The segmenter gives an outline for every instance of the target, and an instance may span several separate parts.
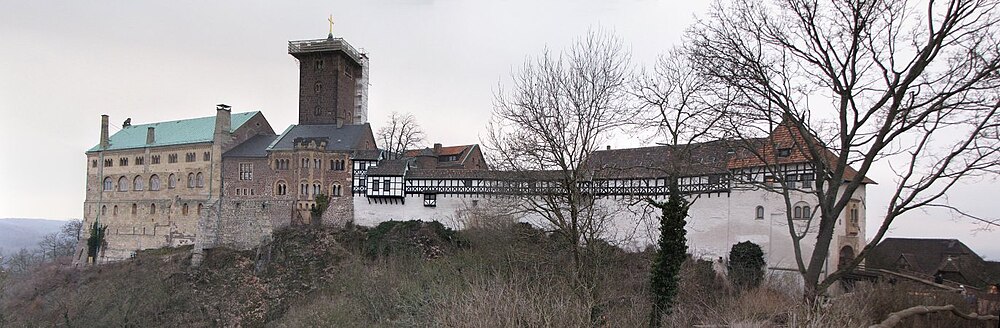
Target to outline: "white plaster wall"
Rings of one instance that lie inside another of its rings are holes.
[[[728,193],[699,194],[687,197],[691,204],[686,226],[689,252],[698,257],[708,259],[727,258],[732,245],[744,241],[751,241],[761,246],[765,253],[768,267],[780,271],[797,269],[795,254],[786,217],[786,207],[781,195],[757,189],[738,189]],[[462,212],[476,206],[490,206],[498,198],[469,195],[455,195],[437,194],[437,207],[424,207],[422,195],[412,195],[405,197],[405,205],[397,200],[393,203],[379,203],[364,196],[354,196],[355,224],[373,227],[388,220],[408,220],[439,221],[451,228],[462,229],[468,225]],[[658,210],[640,199],[618,198],[602,198],[596,201],[610,219],[604,226],[603,236],[610,242],[630,250],[640,250],[654,244],[659,235]],[[845,226],[846,211],[838,222],[832,242],[827,265],[828,270],[836,268],[839,251],[847,231]],[[802,252],[805,262],[811,256],[819,219],[817,213],[807,236],[801,240]],[[865,210],[864,204],[865,190],[863,186],[852,197],[861,200],[860,226],[862,231],[854,239],[864,242]],[[791,203],[805,202],[815,209],[817,202],[812,194],[793,193]],[[519,220],[538,226],[550,226],[539,217],[527,216]],[[764,206],[764,220],[755,219],[757,206]],[[799,232],[804,231],[806,221],[797,221],[795,229]],[[854,245],[856,251],[864,244]],[[657,201],[665,201],[666,197],[659,197]]]

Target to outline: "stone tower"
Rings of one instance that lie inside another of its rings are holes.
[[[359,124],[366,123],[367,117],[367,69],[367,57],[341,38],[334,38],[332,34],[325,39],[289,41],[289,53],[299,61],[300,74],[299,91],[299,124],[304,125],[331,124]]]

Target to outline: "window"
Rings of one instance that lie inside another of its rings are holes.
[[[342,188],[340,184],[336,183],[334,183],[331,187],[330,194],[333,196],[338,197],[342,196]]]
[[[144,157],[140,156],[135,158],[135,165],[144,165]]]
[[[175,188],[176,186],[176,181],[177,181],[174,174],[171,173],[168,177],[168,188],[171,189]]]
[[[97,166],[98,161],[96,160],[92,160],[91,167],[92,167],[96,168]]]
[[[314,115],[316,116],[320,116],[322,113],[321,107],[320,106],[316,106],[314,109]]]
[[[197,207],[197,210],[196,214],[200,216],[203,209],[203,204],[201,203],[199,203]]]
[[[196,161],[196,153],[194,152],[190,152],[185,154],[185,162],[192,162]]]
[[[359,165],[359,169],[362,170],[366,170],[367,168],[367,162],[360,162]]]
[[[129,182],[127,178],[123,176],[122,178],[121,176],[118,182],[118,191],[122,192],[127,191],[128,191],[129,187]]]
[[[156,205],[152,203],[150,205],[150,209],[149,214],[156,214]]]
[[[239,179],[242,180],[252,180],[253,178],[253,164],[251,163],[240,163],[239,166]]]
[[[796,187],[796,182],[798,181],[799,177],[799,176],[794,174],[790,174],[785,176],[786,186],[786,188],[793,189],[797,188]]]
[[[196,185],[199,189],[200,188],[204,187],[204,177],[202,173],[203,172],[198,172],[196,176]]]
[[[778,149],[777,153],[778,157],[789,157],[791,153],[791,148],[780,148],[782,149]]]
[[[210,161],[211,159],[211,153],[209,152],[204,152],[203,155],[203,161]]]
[[[107,213],[107,207],[106,205],[102,205],[100,213],[102,215],[106,215]]]
[[[176,153],[174,154],[169,154],[168,157],[168,163],[177,163],[178,159],[178,155]]]
[[[189,173],[187,180],[187,186],[188,188],[192,188],[195,186],[194,179],[194,173]]]
[[[188,215],[189,211],[189,208],[187,203],[184,203],[182,206],[182,215]]]
[[[389,178],[388,178],[383,181],[383,188],[385,191],[389,191],[390,189],[390,183],[391,183]]]
[[[144,188],[144,179],[140,176],[136,176],[133,180],[133,190],[138,191],[142,191]]]
[[[117,216],[118,214],[118,206],[116,205],[114,205],[113,210],[112,216],[113,214],[113,216]]]
[[[105,159],[104,162],[104,167],[112,167],[113,165],[113,160],[111,159]]]
[[[762,206],[757,206],[756,209],[756,214],[755,219],[758,220],[763,220],[764,218],[764,207]]]
[[[342,171],[345,169],[344,166],[345,161],[343,160],[330,160],[330,170]]]
[[[318,94],[319,93],[323,92],[322,91],[323,85],[322,87],[322,82],[316,82],[314,86],[314,92]]]
[[[160,162],[160,155],[152,155],[151,158],[151,164],[159,164]]]
[[[803,217],[802,214],[802,207],[800,206],[795,206],[794,209],[793,213],[793,218],[797,219],[801,219]]]
[[[322,169],[322,160],[320,159],[314,159],[313,162],[313,167],[317,169]]]
[[[128,164],[128,158],[119,158],[119,166],[127,166]]]
[[[424,206],[427,207],[436,207],[436,194],[424,194]]]
[[[131,209],[131,213],[132,215],[136,215],[138,212],[137,204],[135,203],[133,203]]]
[[[803,174],[799,177],[801,177],[801,188],[805,189],[809,189],[813,187],[814,174]]]
[[[278,181],[276,185],[275,192],[276,195],[287,195],[287,186],[285,182],[283,181]]]
[[[103,190],[106,191],[112,191],[114,187],[113,185],[113,181],[111,177],[106,177],[103,182]]]
[[[812,215],[810,206],[807,205],[802,207],[802,214],[803,218],[809,219]]]
[[[307,196],[308,196],[309,188],[309,184],[303,181],[304,182],[300,182],[300,195]]]
[[[160,181],[158,176],[154,174],[150,177],[149,184],[149,190],[152,191],[158,191],[160,188]]]
[[[314,66],[316,71],[322,71],[324,67],[324,60],[322,59],[317,59],[316,61],[315,59],[315,64]]]
[[[379,180],[377,179],[373,179],[372,182],[372,186],[371,190],[375,192],[379,191]]]
[[[313,195],[318,195],[322,193],[321,187],[322,189],[322,187],[319,181],[315,181],[313,184]]]

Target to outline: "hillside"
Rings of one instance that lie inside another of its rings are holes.
[[[15,252],[22,248],[32,249],[36,247],[44,235],[60,231],[59,230],[67,221],[60,220],[38,219],[4,218],[0,220],[0,250],[4,251],[0,255]]]
[[[49,326],[205,327],[209,326],[340,327],[446,326],[451,327],[517,327],[646,326],[649,307],[647,287],[650,254],[630,253],[604,243],[594,243],[583,249],[586,256],[578,277],[571,272],[572,260],[559,242],[532,227],[521,224],[485,230],[450,231],[438,223],[387,222],[375,228],[298,228],[279,231],[270,243],[252,251],[211,250],[200,268],[190,268],[190,247],[142,251],[132,260],[78,270],[64,264],[52,264],[25,275],[0,278],[0,327]],[[677,308],[666,321],[670,326],[747,323],[756,327],[795,325],[794,318],[809,318],[811,326],[856,326],[925,300],[900,294],[903,288],[874,286],[855,296],[845,296],[815,314],[815,308],[799,305],[796,292],[788,281],[772,277],[770,285],[745,292],[732,291],[713,273],[709,262],[689,261],[683,266]],[[939,297],[935,302],[953,302],[955,297]]]

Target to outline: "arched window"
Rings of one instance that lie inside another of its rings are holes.
[[[110,177],[106,177],[103,182],[103,190],[106,191],[112,191],[114,187],[112,178]]]
[[[276,183],[275,190],[275,194],[278,195],[287,195],[287,186],[285,182],[281,180],[280,180]]]
[[[113,206],[113,211],[112,215],[115,216],[119,215],[118,214],[118,206],[116,205]]]
[[[313,186],[313,195],[318,195],[322,193],[322,187],[320,182],[318,181],[314,181]]]
[[[168,181],[167,181],[169,190],[170,189],[172,189],[176,187],[176,179],[175,175],[171,173],[168,177]]]
[[[150,205],[150,209],[149,214],[156,214],[156,208],[155,204],[151,203]]]
[[[138,191],[142,191],[144,188],[144,179],[140,176],[136,176],[133,180],[133,190]]]
[[[129,182],[127,178],[123,176],[122,178],[121,176],[118,182],[118,186],[119,190],[117,191],[123,191],[121,192],[128,191],[129,189]]]
[[[204,187],[204,177],[202,172],[198,172],[196,176],[196,185],[199,189],[200,188]]]
[[[316,116],[320,116],[322,112],[321,113],[321,108],[320,106],[316,106],[314,109],[314,115]]]
[[[795,204],[793,215],[793,219],[810,219],[810,209],[808,203],[804,202],[799,202]]]
[[[188,215],[189,209],[187,202],[182,205],[182,215]]]
[[[800,206],[795,206],[794,209],[793,214],[793,218],[797,219],[801,219],[802,217],[802,207]]]
[[[309,194],[309,185],[307,182],[303,181],[301,181],[300,184],[300,195],[308,196]]]
[[[316,82],[314,86],[314,89],[315,93],[319,93],[323,91],[322,90],[323,87],[321,82]]]
[[[136,215],[138,212],[137,204],[135,203],[133,203],[131,209],[131,213],[132,215]]]
[[[106,215],[107,213],[107,207],[106,205],[102,205],[100,214],[102,215]]]
[[[333,196],[338,197],[342,196],[341,185],[338,183],[334,183],[331,187],[330,194]]]
[[[807,205],[802,207],[802,212],[803,218],[807,218],[808,219],[812,217],[811,207]]]
[[[756,214],[755,219],[758,220],[763,220],[764,218],[764,207],[762,206],[757,206],[756,209]]]
[[[187,186],[188,188],[192,188],[195,186],[194,177],[194,173],[189,173],[187,182]]]
[[[160,188],[160,180],[158,176],[154,174],[150,177],[149,184],[149,190],[152,191],[158,191]]]
[[[201,213],[203,209],[203,204],[201,203],[199,203],[197,207],[197,214],[200,215],[201,215]]]

